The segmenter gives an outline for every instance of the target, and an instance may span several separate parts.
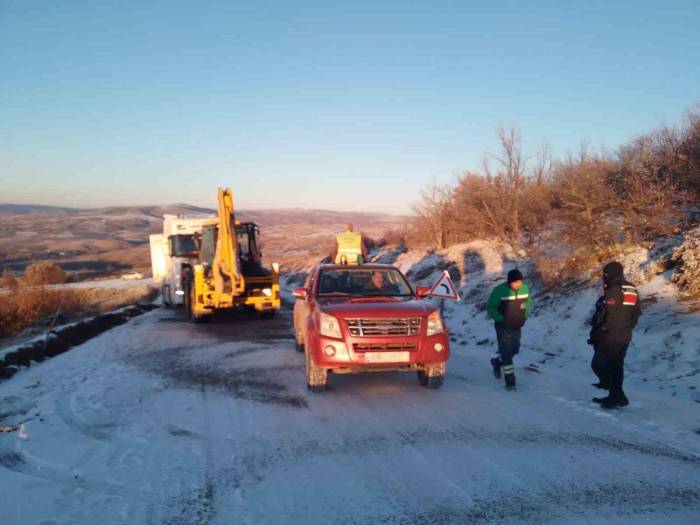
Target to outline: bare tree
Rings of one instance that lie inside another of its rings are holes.
[[[615,212],[619,205],[616,194],[607,182],[608,175],[614,168],[613,162],[603,158],[592,158],[586,154],[577,158],[586,160],[575,160],[571,158],[555,166],[552,185],[553,203],[557,221],[566,240],[573,249],[584,247],[601,248],[615,242],[617,229],[615,222]]]
[[[421,201],[413,207],[417,218],[416,228],[422,233],[421,237],[428,240],[429,244],[434,247],[440,249],[445,248],[448,243],[448,233],[452,199],[449,187],[440,185],[434,179],[432,183],[421,191]]]
[[[610,177],[610,182],[619,197],[626,240],[633,243],[649,239],[657,235],[670,233],[680,215],[680,203],[685,200],[685,195],[680,186],[683,168],[680,152],[681,140],[676,130],[667,127],[639,137],[630,144],[620,149],[618,168]]]

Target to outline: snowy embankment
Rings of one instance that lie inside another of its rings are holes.
[[[588,367],[593,350],[587,343],[589,324],[595,302],[602,289],[601,281],[594,274],[557,288],[545,290],[533,264],[521,253],[515,253],[509,246],[490,241],[474,241],[436,252],[387,250],[375,256],[375,260],[396,264],[415,285],[429,285],[437,279],[442,271],[447,269],[460,290],[460,302],[445,301],[444,315],[450,331],[453,347],[496,351],[494,327],[485,314],[485,303],[492,288],[502,281],[509,270],[517,267],[522,270],[531,286],[534,302],[532,316],[523,330],[523,347],[515,363],[520,367],[531,365],[531,369],[544,373],[556,370],[566,374],[593,376]],[[634,389],[688,399],[700,403],[700,302],[682,298],[672,279],[672,270],[664,271],[658,261],[669,254],[674,246],[667,244],[652,250],[641,249],[626,254],[621,260],[630,279],[638,285],[643,305],[643,315],[635,332],[626,363],[627,376],[626,385]]]
[[[607,412],[591,402],[586,321],[598,290],[582,283],[545,295],[530,265],[500,245],[480,242],[433,254],[385,250],[377,258],[400,265],[414,282],[430,283],[446,267],[461,285],[462,303],[444,303],[453,341],[447,379],[440,391],[421,389],[414,374],[334,375],[328,391],[318,396],[306,390],[304,355],[295,351],[288,308],[267,322],[237,312],[202,325],[189,324],[180,311],[160,308],[120,325],[49,361],[24,369],[0,384],[0,422],[12,431],[0,435],[0,486],[6,502],[0,515],[2,524],[47,523],[108,524],[309,524],[398,525],[429,523],[437,525],[490,524],[631,525],[696,524],[700,505],[700,428],[698,404],[686,396],[678,379],[676,398],[668,387],[661,391],[656,378],[673,371],[669,360],[655,359],[652,346],[681,330],[683,344],[672,343],[675,366],[691,366],[693,342],[683,329],[696,330],[697,313],[676,314],[681,305],[663,273],[642,286],[644,295],[658,294],[647,308],[629,359],[631,405],[624,410]],[[508,392],[492,376],[488,360],[495,348],[492,328],[481,308],[490,289],[513,265],[520,265],[534,284],[536,310],[524,333],[525,345],[517,361],[518,392]],[[284,276],[285,291],[300,283],[302,274]]]

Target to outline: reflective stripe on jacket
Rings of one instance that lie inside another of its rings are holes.
[[[519,328],[523,326],[530,313],[532,301],[528,286],[524,282],[521,286],[518,291],[514,291],[507,283],[502,283],[494,289],[489,298],[487,305],[487,311],[490,317],[496,322],[508,328]]]
[[[598,348],[613,354],[622,351],[630,343],[633,330],[636,326],[641,313],[640,300],[637,289],[630,283],[622,279],[612,281],[606,286],[604,294],[597,300],[595,312],[591,321],[591,327],[590,338]]]
[[[345,232],[336,236],[337,246],[337,254],[334,262],[338,264],[342,263],[344,256],[348,264],[358,264],[362,263],[362,239],[360,233],[350,232]]]

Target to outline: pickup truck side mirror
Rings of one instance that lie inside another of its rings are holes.
[[[308,295],[308,291],[307,288],[295,288],[293,291],[293,296],[297,298],[302,300],[307,299]]]
[[[423,298],[427,297],[430,293],[430,288],[422,286],[418,286],[416,290],[416,294],[418,298]]]

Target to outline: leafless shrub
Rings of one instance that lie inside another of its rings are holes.
[[[39,325],[47,325],[55,320],[59,321],[67,317],[74,315],[82,309],[80,294],[76,291],[70,290],[51,290],[35,286],[21,286],[0,295],[0,337],[13,335],[29,327]]]
[[[686,296],[700,296],[700,228],[696,228],[685,235],[684,242],[673,252],[672,259],[676,266],[672,279]]]
[[[615,165],[611,160],[603,158],[591,158],[582,151],[579,159],[569,159],[556,165],[551,182],[552,202],[552,217],[559,226],[564,239],[575,249],[590,247],[599,249],[617,241],[617,229],[615,219],[619,205],[618,197],[608,183],[608,175]]]
[[[386,230],[376,242],[378,246],[396,246],[401,245],[407,248],[410,243],[409,239],[410,233],[410,229],[408,225],[401,228],[397,228]]]
[[[7,268],[0,274],[0,288],[8,288],[12,289],[17,287],[19,285],[19,281],[17,279],[14,275],[12,271]]]
[[[26,284],[34,286],[52,284],[60,284],[65,282],[66,278],[65,272],[63,270],[58,264],[51,262],[39,262],[29,265],[26,269],[24,275],[24,280]]]
[[[431,246],[438,249],[446,248],[450,241],[450,227],[452,223],[452,200],[450,187],[440,185],[434,181],[421,192],[421,201],[413,207],[417,218],[415,227],[420,236]]]

